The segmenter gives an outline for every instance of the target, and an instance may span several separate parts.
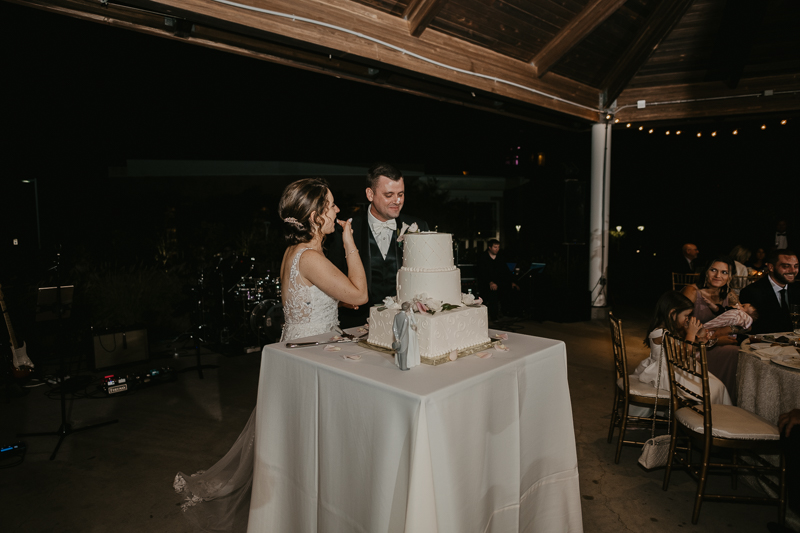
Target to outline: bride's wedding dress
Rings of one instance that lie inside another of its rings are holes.
[[[256,413],[255,408],[246,425],[231,449],[223,458],[206,471],[187,476],[180,472],[176,475],[173,485],[177,493],[186,493],[186,500],[181,506],[189,520],[203,530],[217,532],[246,531],[254,466],[255,421]],[[338,302],[316,287],[303,285],[298,278],[298,264],[301,256],[309,247],[298,251],[293,259],[288,282],[285,287],[284,313],[285,321],[281,342],[328,332],[338,324],[337,315]]]

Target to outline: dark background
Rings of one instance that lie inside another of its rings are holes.
[[[532,261],[549,263],[545,274],[533,277],[536,317],[569,320],[584,317],[569,311],[587,307],[587,238],[591,132],[547,127],[450,104],[60,16],[0,2],[0,26],[4,68],[2,126],[2,266],[0,282],[29,314],[35,287],[54,282],[53,261],[60,245],[63,281],[99,289],[121,283],[145,288],[192,285],[200,272],[232,249],[247,249],[263,271],[272,268],[283,252],[274,209],[286,180],[276,178],[174,179],[108,177],[110,167],[123,167],[129,159],[291,161],[366,166],[379,159],[393,162],[402,169],[444,175],[525,177],[528,183],[505,192],[502,212],[506,257],[524,267]],[[611,227],[623,226],[624,236],[611,238],[608,296],[612,304],[633,302],[650,309],[659,293],[669,288],[668,267],[684,242],[695,242],[706,260],[739,244],[753,248],[768,245],[768,235],[778,217],[788,217],[792,231],[798,228],[800,185],[795,155],[800,138],[795,117],[728,118],[700,123],[645,124],[645,131],[616,125],[611,147]],[[422,191],[409,179],[408,213],[442,220],[439,229],[465,238],[486,227],[488,217],[438,191]],[[86,303],[86,323],[150,320],[160,312],[151,310],[133,317],[98,315],[120,303]],[[41,250],[38,244],[34,186],[20,180],[37,178]],[[344,193],[336,203],[346,208],[364,200]],[[183,288],[167,299],[178,310]],[[558,295],[566,289],[575,298],[566,302]],[[544,166],[535,163],[538,153],[546,154]],[[163,330],[182,327],[170,322]]]

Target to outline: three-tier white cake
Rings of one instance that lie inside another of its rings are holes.
[[[488,331],[488,314],[485,306],[467,306],[462,304],[460,271],[454,264],[451,234],[430,232],[404,234],[403,243],[403,265],[397,275],[397,292],[396,303],[432,300],[439,303],[461,306],[454,309],[433,313],[420,312],[415,315],[421,356],[424,363],[439,360],[455,350],[461,350],[489,342]],[[385,306],[375,306],[370,309],[368,343],[390,349],[395,338],[391,327],[398,309]]]

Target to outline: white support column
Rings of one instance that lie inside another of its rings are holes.
[[[591,292],[592,308],[607,306],[607,296],[606,287],[609,237],[610,177],[611,142],[611,124],[600,123],[592,125],[591,182],[590,231],[589,254],[589,288]]]

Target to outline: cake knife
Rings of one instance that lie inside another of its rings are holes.
[[[286,347],[288,348],[305,347],[321,345],[341,343],[352,343],[364,338],[367,335],[362,335],[361,337],[353,338],[346,338],[337,340],[329,341],[322,341],[298,343],[286,343]]]

